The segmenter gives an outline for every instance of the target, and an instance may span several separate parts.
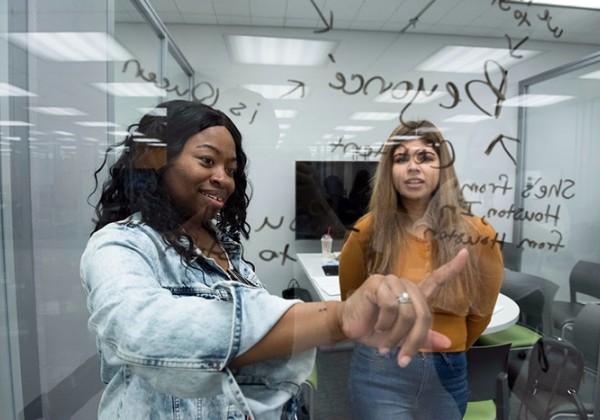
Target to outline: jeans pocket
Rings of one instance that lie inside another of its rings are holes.
[[[440,352],[441,359],[448,370],[454,373],[459,373],[466,372],[467,363],[466,360],[466,354],[463,352]]]

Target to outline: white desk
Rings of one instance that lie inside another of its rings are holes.
[[[326,276],[321,267],[321,254],[317,253],[302,253],[296,255],[297,259],[311,284],[317,293],[320,300],[341,300],[338,276]],[[501,294],[498,297],[492,318],[484,334],[494,333],[507,328],[515,324],[518,319],[520,310],[516,302],[505,295]]]

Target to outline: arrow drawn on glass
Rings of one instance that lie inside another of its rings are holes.
[[[518,48],[525,42],[530,38],[527,36],[524,38],[513,47],[512,44],[512,40],[506,33],[505,36],[507,38],[509,46],[510,55],[515,58],[519,59],[523,57],[523,55],[515,53]]]
[[[436,0],[432,0],[425,6],[424,6],[422,10],[415,16],[413,18],[409,19],[409,23],[399,32],[403,33],[411,27],[416,29],[416,24],[418,23],[419,19],[427,10]]]
[[[520,139],[514,138],[500,134],[491,142],[485,151],[485,155],[490,155],[492,151],[496,144],[500,143],[500,144],[509,157],[513,162],[516,166],[516,160],[508,150],[503,140],[505,139],[514,141],[518,143],[520,143]]]
[[[325,25],[325,28],[318,30],[312,31],[315,33],[323,33],[328,31],[332,29],[333,25],[333,11],[330,11],[330,16],[329,21],[328,23],[326,19],[313,0],[310,0],[313,5],[317,11],[321,19]]]
[[[293,89],[286,93],[281,96],[280,98],[284,98],[286,96],[290,95],[298,89],[301,89],[301,93],[300,96],[302,99],[305,95],[305,91],[304,86],[305,86],[304,82],[296,80],[288,79],[287,82],[292,82],[298,84]]]

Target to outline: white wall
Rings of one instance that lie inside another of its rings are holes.
[[[473,99],[488,112],[493,113],[495,98],[487,84],[482,62],[480,72],[471,74],[428,72],[414,70],[419,63],[445,45],[458,45],[506,48],[506,40],[502,34],[497,38],[471,38],[447,36],[403,35],[384,33],[333,31],[316,36],[307,30],[171,25],[167,28],[196,72],[196,82],[206,81],[222,92],[214,106],[227,111],[240,101],[249,107],[240,117],[230,114],[243,133],[251,163],[250,176],[255,188],[250,214],[253,233],[246,247],[246,256],[256,264],[259,275],[273,293],[278,293],[294,275],[292,259],[296,252],[317,252],[320,246],[314,241],[296,241],[290,225],[294,217],[294,160],[342,160],[351,158],[329,144],[345,134],[334,129],[340,125],[355,124],[374,125],[374,129],[343,141],[367,147],[383,142],[396,124],[398,119],[374,123],[348,120],[349,116],[358,111],[385,111],[399,114],[405,104],[386,104],[373,101],[377,94],[377,84],[373,83],[366,94],[347,95],[331,87],[341,85],[337,73],[342,73],[348,82],[347,90],[357,89],[356,81],[350,82],[352,75],[361,74],[365,80],[378,75],[388,82],[410,81],[416,86],[422,76],[426,90],[438,85],[437,91],[446,92],[445,96],[428,104],[409,106],[404,115],[405,119],[428,118],[438,125],[455,146],[457,155],[456,167],[462,183],[472,185],[467,191],[468,199],[482,203],[473,205],[473,212],[483,215],[491,208],[508,210],[514,199],[515,165],[498,143],[490,155],[484,153],[489,144],[499,135],[517,138],[517,108],[504,107],[498,117],[475,123],[449,123],[444,120],[457,114],[483,115],[466,93],[466,84],[473,79],[469,87]],[[231,57],[226,39],[229,34],[329,40],[338,42],[333,54],[335,62],[328,59],[319,67],[297,67],[238,64]],[[595,51],[598,46],[528,42],[525,48],[538,51],[538,55],[508,68],[506,97],[517,95],[519,81],[581,57]],[[241,87],[246,84],[291,84],[288,80],[301,80],[306,84],[307,94],[300,100],[266,99]],[[489,219],[506,242],[512,240],[512,220],[497,217]],[[461,103],[453,109],[444,109],[440,104],[449,105],[452,101],[446,89],[447,82],[453,82],[459,90]],[[298,111],[297,119],[277,121],[273,109],[294,109]],[[499,88],[501,79],[498,72],[490,71],[490,83]],[[504,140],[511,155],[516,157],[516,141]],[[506,184],[512,189],[492,191],[491,184]],[[277,230],[262,225],[266,218],[274,225],[282,225]],[[290,124],[290,130],[279,130],[278,123]],[[336,242],[333,249],[341,249],[341,241]],[[257,109],[253,124],[248,123]],[[326,141],[324,135],[334,135]]]

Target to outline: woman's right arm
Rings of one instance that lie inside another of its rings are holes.
[[[316,346],[346,339],[350,339],[376,347],[383,353],[392,348],[401,345],[398,361],[404,367],[421,347],[443,349],[451,344],[445,336],[431,331],[432,316],[428,308],[427,297],[441,284],[455,277],[462,269],[468,258],[467,250],[463,250],[451,261],[433,272],[424,281],[417,285],[392,275],[372,275],[344,302],[331,301],[311,303],[299,303],[291,307],[280,319],[263,339],[247,351],[234,359],[231,365],[238,366],[303,351]],[[397,296],[406,291],[412,299],[412,304],[398,304]]]

